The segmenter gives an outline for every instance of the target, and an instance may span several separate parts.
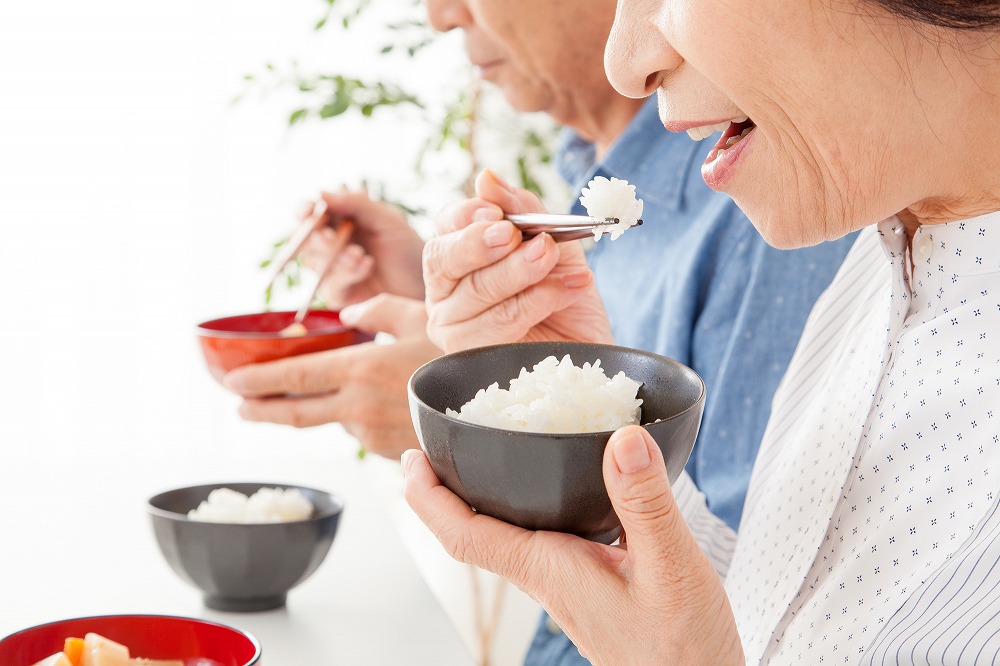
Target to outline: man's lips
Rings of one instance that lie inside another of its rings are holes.
[[[494,67],[502,62],[502,59],[498,59],[478,61],[472,60],[472,65],[480,70],[486,70]]]

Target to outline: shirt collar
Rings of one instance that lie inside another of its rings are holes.
[[[895,216],[878,224],[878,231],[886,256],[892,261],[911,253],[915,278],[929,277],[935,273],[961,276],[1000,271],[1000,210],[969,219],[918,227],[908,248],[904,224]]]
[[[662,140],[666,131],[659,119],[656,99],[654,95],[646,101],[632,121],[614,143],[600,163],[596,163],[594,145],[572,130],[566,129],[556,150],[556,169],[565,181],[579,190],[596,176],[613,177],[634,181],[633,175],[652,162],[661,174],[657,181],[663,184],[658,196],[668,210],[676,210],[683,205],[683,193],[696,157],[700,156],[700,144],[683,135],[674,135],[670,141]]]
[[[907,314],[908,323],[924,321],[957,308],[965,303],[977,280],[976,276],[1000,271],[1000,211],[968,219],[919,227],[908,246],[903,223],[895,217],[878,224],[878,230],[883,249],[893,266],[896,276],[894,292],[901,296],[901,301],[910,303],[896,314]]]

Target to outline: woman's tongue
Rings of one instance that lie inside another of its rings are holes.
[[[739,123],[735,122],[731,122],[728,128],[722,134],[719,140],[713,148],[712,159],[720,152],[734,145],[751,131],[755,126],[752,120],[748,119]]]

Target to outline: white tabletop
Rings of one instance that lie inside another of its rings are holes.
[[[136,454],[102,460],[89,455],[43,456],[38,448],[24,450],[8,440],[4,446],[8,460],[0,466],[0,492],[2,548],[0,578],[0,636],[39,623],[63,618],[110,613],[161,613],[206,618],[248,630],[260,640],[267,666],[355,664],[473,664],[473,659],[432,594],[388,520],[384,506],[367,490],[362,465],[345,445],[287,455],[293,444],[276,443],[273,457],[225,460],[212,456],[198,462],[180,445],[177,457],[140,454],[142,442],[135,442]],[[222,613],[203,608],[198,591],[180,580],[160,557],[144,507],[146,497],[166,488],[203,482],[241,479],[296,483],[327,489],[342,497],[346,505],[340,528],[327,559],[310,579],[291,591],[286,608],[260,613]],[[289,433],[275,428],[271,434]]]
[[[206,374],[191,328],[200,320],[261,309],[265,275],[257,268],[274,241],[292,230],[302,203],[323,189],[374,181],[420,197],[406,201],[433,210],[449,201],[448,177],[413,189],[410,169],[426,130],[409,115],[380,114],[376,125],[346,113],[334,123],[304,122],[289,131],[287,115],[302,103],[297,95],[248,96],[236,107],[231,100],[245,90],[243,75],[298,61],[309,71],[326,71],[348,61],[362,78],[382,80],[374,60],[356,54],[382,38],[356,34],[311,30],[323,10],[315,0],[203,2],[184,0],[163,6],[129,0],[0,2],[0,77],[5,83],[0,162],[0,400],[0,636],[40,622],[98,613],[151,612],[207,617],[247,629],[261,639],[267,666],[473,664],[469,570],[449,560],[401,500],[397,480],[377,461],[356,462],[353,443],[335,426],[301,431],[240,421],[235,401]],[[347,507],[331,552],[316,574],[290,593],[286,610],[257,614],[221,614],[203,609],[198,592],[176,577],[158,552],[143,504],[156,491],[230,479],[312,485],[341,495]],[[509,589],[493,666],[520,664],[537,617],[537,606]],[[439,84],[462,80],[461,40],[451,40],[435,67],[388,64],[406,84],[439,95]],[[303,294],[276,293],[276,306],[299,307]],[[465,167],[450,157],[438,166],[451,176]]]

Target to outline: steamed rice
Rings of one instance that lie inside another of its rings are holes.
[[[582,367],[575,366],[567,354],[561,361],[551,356],[536,364],[530,373],[524,367],[517,378],[511,380],[509,389],[501,389],[498,382],[480,391],[458,411],[446,409],[448,415],[474,424],[510,430],[544,433],[577,433],[610,431],[626,425],[639,424],[641,400],[635,397],[642,383],[629,378],[622,372],[609,379],[597,360],[594,364],[584,363]]]
[[[313,514],[313,506],[309,499],[297,488],[284,489],[280,488],[262,488],[250,496],[229,488],[221,488],[211,491],[206,501],[201,502],[198,508],[188,512],[188,519],[203,522],[226,523],[272,523],[305,520]]]
[[[616,218],[620,221],[617,224],[595,228],[595,240],[599,240],[603,233],[610,233],[612,242],[627,230],[638,223],[643,211],[643,201],[636,198],[635,187],[626,181],[614,177],[610,179],[599,176],[590,181],[587,188],[583,188],[580,201],[590,217],[599,219]]]

